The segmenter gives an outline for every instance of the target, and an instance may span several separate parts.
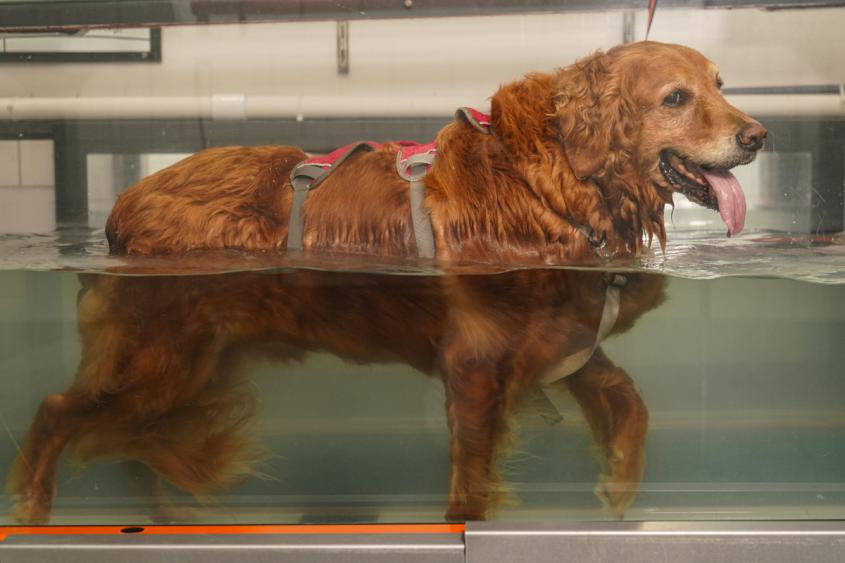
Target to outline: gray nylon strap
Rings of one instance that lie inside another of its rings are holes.
[[[310,189],[314,189],[334,170],[353,155],[361,151],[368,152],[374,151],[375,149],[368,141],[362,141],[351,147],[328,167],[324,171],[324,172],[315,178],[310,187]],[[305,167],[302,168],[304,171]]]
[[[607,336],[615,325],[618,317],[621,301],[621,290],[627,282],[627,278],[621,274],[611,274],[607,284],[601,319],[593,345],[578,351],[566,357],[560,362],[539,381],[544,385],[550,385],[574,373],[583,367],[593,355],[600,344]]]
[[[304,225],[302,215],[302,209],[308,195],[310,188],[310,180],[306,177],[300,176],[293,179],[292,183],[294,191],[289,224],[288,229],[287,248],[294,250],[302,250],[303,246],[303,237]]]
[[[292,186],[297,187],[293,184],[298,181],[307,181],[307,184],[303,186],[307,191],[315,187],[331,172],[333,166],[322,166],[315,164],[299,164],[295,169],[291,176],[291,180]]]
[[[418,256],[424,258],[434,258],[435,250],[433,231],[429,215],[424,206],[426,187],[423,180],[415,180],[410,182],[410,204],[413,229],[417,247]]]
[[[335,168],[360,150],[370,151],[375,150],[370,143],[364,141],[352,146],[336,160],[330,164],[315,164],[301,163],[293,168],[290,178],[290,182],[294,192],[293,199],[289,221],[286,248],[294,250],[303,250],[304,221],[302,215],[302,210],[310,190],[316,188]]]
[[[548,425],[554,425],[563,421],[563,416],[550,393],[554,392],[554,388],[550,386],[582,368],[593,355],[600,344],[610,332],[617,321],[621,302],[621,290],[627,283],[627,277],[621,274],[615,273],[608,276],[602,315],[594,344],[590,347],[581,350],[565,358],[540,380],[542,387],[535,388],[530,399],[537,413]]]
[[[436,159],[436,153],[424,153],[415,155],[403,160],[400,151],[397,155],[396,169],[400,177],[410,182],[409,189],[410,208],[413,231],[417,247],[418,256],[424,258],[435,258],[435,245],[432,225],[429,214],[424,205],[426,189],[424,178]]]

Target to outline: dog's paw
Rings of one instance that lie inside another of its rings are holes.
[[[445,520],[448,522],[482,521],[486,519],[486,511],[483,506],[470,504],[465,504],[451,505],[445,515]]]
[[[626,511],[632,503],[636,495],[636,485],[629,483],[623,483],[615,482],[607,476],[603,474],[595,490],[595,494],[601,501],[605,511],[619,519],[623,519]]]
[[[20,524],[30,525],[47,524],[50,519],[50,515],[52,504],[52,494],[45,491],[39,491],[30,489],[18,494],[11,511],[12,518]]]
[[[619,519],[624,518],[625,511],[630,507],[637,493],[642,475],[642,460],[637,456],[626,457],[621,451],[614,449],[608,457],[606,471],[601,475],[595,490],[595,494],[601,501],[606,511]]]

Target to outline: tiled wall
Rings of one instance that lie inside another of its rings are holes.
[[[23,232],[49,232],[55,227],[55,211],[53,145],[52,140],[0,140],[0,232],[10,233]]]

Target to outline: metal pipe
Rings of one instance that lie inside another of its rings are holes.
[[[440,117],[452,115],[455,109],[463,105],[473,105],[481,100],[469,100],[464,97],[436,97],[407,99],[402,97],[278,96],[182,96],[170,97],[0,98],[0,120],[121,119],[164,119],[187,118],[219,119],[234,118],[256,119],[261,118],[322,118],[345,117]]]
[[[222,119],[294,118],[298,119],[351,117],[356,118],[391,117],[449,117],[459,106],[472,105],[483,108],[488,105],[481,100],[474,100],[461,96],[418,97],[412,98],[392,97],[290,96],[182,96],[178,97],[98,97],[78,98],[74,97],[38,98],[0,98],[0,120],[12,121],[31,120],[96,119],[170,119],[185,118]],[[805,117],[812,116],[845,116],[845,98],[838,95],[822,94],[787,95],[783,94],[760,94],[727,96],[730,102],[752,115]]]

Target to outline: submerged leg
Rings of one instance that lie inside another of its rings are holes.
[[[168,343],[168,334],[157,333],[154,339],[142,343],[120,338],[111,340],[112,345],[119,344],[123,354],[112,356],[112,362],[103,356],[92,360],[92,350],[85,350],[77,379],[67,393],[45,397],[29,429],[22,450],[14,463],[8,484],[9,493],[17,497],[13,513],[17,520],[24,523],[43,523],[48,521],[55,492],[55,482],[61,452],[72,443],[75,455],[82,460],[111,455],[120,457],[129,454],[145,462],[144,455],[161,450],[162,441],[152,436],[151,429],[165,425],[172,412],[178,415],[171,420],[182,422],[185,418],[179,408],[192,402],[200,393],[216,369],[220,346],[213,341],[191,346],[174,338]],[[186,440],[204,434],[192,431],[189,436],[180,436]],[[173,442],[181,437],[166,434]],[[201,428],[216,426],[199,422]],[[216,467],[208,467],[208,473],[213,475]],[[175,457],[181,456],[178,451],[170,451]],[[177,462],[172,467],[182,467]]]
[[[80,424],[80,417],[90,407],[85,398],[71,392],[60,395],[50,395],[43,400],[30,427],[22,448],[17,458],[13,463],[7,489],[18,498],[13,510],[13,517],[22,523],[39,524],[48,522],[55,489],[55,481],[59,458],[68,440],[73,436]]]
[[[171,498],[162,477],[147,464],[136,460],[130,460],[122,464],[131,481],[135,486],[136,494],[145,500],[145,505],[149,507],[148,518],[155,524],[191,523],[197,520],[200,514],[194,507],[185,502],[174,502]]]
[[[452,521],[477,520],[484,519],[488,510],[499,495],[501,485],[496,470],[496,456],[499,443],[506,430],[506,394],[495,365],[477,365],[448,372],[446,383],[448,421],[451,432],[451,470],[449,504],[446,519]]]
[[[648,425],[648,410],[627,373],[613,364],[599,349],[588,363],[577,372],[564,380],[570,391],[581,407],[597,444],[601,450],[605,467],[596,490],[597,494],[610,512],[621,517],[633,501],[642,478],[644,466],[644,448]]]
[[[42,523],[48,521],[55,489],[55,481],[59,459],[66,445],[79,431],[88,415],[98,408],[98,403],[107,397],[106,391],[113,388],[125,361],[127,350],[134,348],[129,344],[134,340],[127,332],[127,323],[115,319],[111,296],[112,281],[108,277],[81,275],[82,287],[77,296],[77,313],[83,345],[82,356],[74,383],[66,392],[43,399],[29,428],[17,458],[13,462],[6,489],[17,498],[12,514],[21,523]]]

